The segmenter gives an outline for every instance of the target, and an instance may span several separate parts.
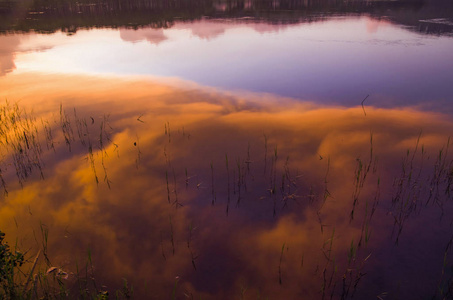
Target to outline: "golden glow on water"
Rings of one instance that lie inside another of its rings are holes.
[[[427,285],[441,273],[443,252],[450,236],[448,232],[450,219],[439,219],[441,211],[438,205],[424,206],[430,187],[430,180],[440,149],[445,149],[453,123],[447,116],[407,109],[377,109],[368,106],[362,107],[321,107],[268,95],[228,93],[175,80],[164,83],[142,77],[128,78],[22,73],[0,77],[0,85],[9,87],[0,91],[0,97],[19,104],[35,114],[43,147],[44,181],[33,175],[21,188],[15,181],[13,166],[7,165],[6,177],[9,195],[1,199],[0,226],[12,241],[17,236],[19,246],[36,253],[40,221],[49,229],[49,256],[53,264],[70,272],[69,284],[76,285],[75,264],[84,265],[90,248],[98,284],[112,288],[121,286],[121,278],[128,278],[138,296],[149,295],[157,299],[169,298],[178,275],[177,296],[186,294],[214,299],[232,299],[244,291],[247,298],[255,299],[257,294],[274,299],[320,298],[322,294],[340,296],[343,291],[343,274],[352,294],[357,279],[357,296],[368,298],[386,291],[397,292],[393,282],[408,278],[411,286],[403,289],[402,295],[410,295],[413,283],[419,280]],[[420,185],[422,191],[410,200],[417,203],[417,213],[409,216],[396,248],[392,228],[400,212],[398,204],[392,205],[398,190],[398,181],[404,169],[414,174],[412,180],[405,177],[401,185],[412,183],[402,193],[409,196],[412,188]],[[415,275],[418,265],[413,263],[421,253],[439,253],[442,257],[420,267],[429,277],[420,279]],[[71,153],[63,139],[60,104],[72,127]],[[55,151],[46,149],[41,117],[51,125],[55,143]],[[81,138],[77,135],[77,120],[86,122],[88,134]],[[390,274],[382,270],[382,265],[389,268],[401,263],[400,273]],[[445,214],[451,209],[442,190],[441,200]],[[80,141],[89,139],[92,143],[93,157]],[[425,225],[437,222],[435,237]],[[354,195],[358,199],[352,221]],[[398,255],[404,255],[408,261],[401,262]],[[351,242],[357,252],[351,254]],[[369,163],[369,171],[363,175]],[[370,218],[373,206],[376,210]]]

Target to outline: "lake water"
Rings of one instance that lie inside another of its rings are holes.
[[[36,294],[61,294],[60,281],[69,299],[109,292],[111,297],[147,299],[438,299],[453,298],[452,214],[453,166],[450,146],[453,127],[453,5],[447,1],[164,1],[147,0],[126,2],[100,1],[72,2],[0,2],[0,97],[6,101],[1,104],[0,155],[0,227],[11,244],[26,252],[30,262],[22,268],[26,273],[39,250],[39,263],[32,273],[37,275]],[[63,275],[45,274],[51,266],[62,270]]]

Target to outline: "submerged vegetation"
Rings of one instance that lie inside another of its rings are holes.
[[[304,127],[291,122],[300,118],[275,119],[282,123],[271,125],[268,119],[251,113],[249,125],[226,118],[190,121],[186,124],[177,121],[151,122],[145,114],[128,118],[127,122],[105,114],[92,115],[87,109],[68,110],[60,104],[58,117],[40,119],[17,104],[6,103],[0,107],[0,162],[3,208],[16,207],[28,193],[34,193],[47,209],[61,212],[52,215],[28,204],[26,213],[17,210],[17,218],[50,216],[50,220],[40,219],[38,235],[32,228],[34,243],[24,242],[19,233],[23,225],[17,220],[17,244],[12,250],[0,232],[0,297],[6,299],[70,298],[99,299],[142,297],[180,299],[231,298],[252,299],[305,296],[311,299],[394,298],[412,295],[405,285],[393,286],[386,277],[397,276],[381,268],[380,264],[395,268],[409,278],[409,285],[417,279],[404,270],[419,267],[429,269],[428,276],[438,274],[438,278],[426,280],[422,295],[445,300],[453,295],[451,212],[453,192],[453,163],[449,137],[435,138],[429,132],[424,144],[424,133],[420,131],[414,140],[397,141],[399,147],[391,148],[383,138],[387,133],[370,125],[371,129],[351,132],[321,140]],[[431,227],[440,228],[431,248],[419,243],[416,236],[431,236]],[[414,237],[421,253],[435,253],[427,262],[413,261],[410,257],[420,255],[412,244]],[[365,116],[359,107],[353,111],[365,123],[375,112],[370,108]],[[400,262],[391,252],[406,256],[407,262]],[[401,155],[392,152],[407,146]],[[46,188],[47,180],[57,187]],[[124,123],[126,129],[113,129]],[[436,154],[432,147],[441,145]],[[67,220],[60,216],[67,210]]]

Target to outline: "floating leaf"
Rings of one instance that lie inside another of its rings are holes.
[[[48,269],[46,273],[46,274],[50,274],[56,271],[58,268],[54,267],[52,267]]]

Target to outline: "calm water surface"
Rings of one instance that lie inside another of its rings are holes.
[[[206,20],[177,23],[169,29],[140,28],[114,30],[110,29],[82,30],[70,36],[61,32],[49,35],[25,34],[5,37],[4,73],[12,69],[16,72],[32,71],[58,73],[111,74],[126,76],[131,75],[149,75],[163,77],[176,77],[209,86],[235,91],[240,90],[275,94],[323,104],[336,104],[350,106],[359,105],[366,95],[371,95],[368,104],[381,107],[422,105],[444,110],[452,94],[451,87],[453,75],[453,39],[449,36],[434,36],[412,32],[386,20],[378,20],[365,16],[337,17],[314,23],[276,25],[223,20]]]
[[[56,275],[44,273],[50,267],[57,267],[70,275],[64,281],[70,298],[107,291],[112,295],[127,281],[136,299],[419,299],[452,297],[452,220],[453,164],[449,138],[453,129],[453,50],[452,5],[440,2],[397,2],[224,1],[174,2],[174,6],[156,1],[44,4],[38,1],[30,3],[5,2],[0,8],[0,98],[8,100],[1,105],[0,160],[0,229],[32,259],[38,251],[47,251],[48,261],[41,256],[37,274],[52,279]],[[59,293],[51,279],[37,290]]]

